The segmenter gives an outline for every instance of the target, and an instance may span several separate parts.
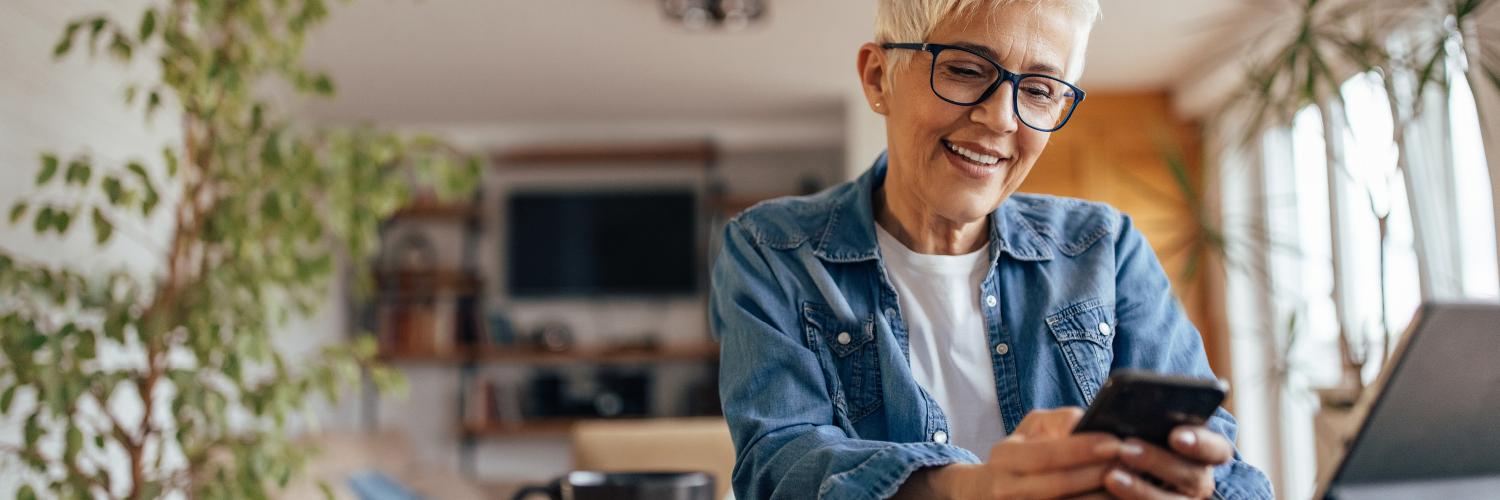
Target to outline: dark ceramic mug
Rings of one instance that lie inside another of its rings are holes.
[[[522,500],[533,495],[543,495],[553,500],[714,500],[715,488],[714,478],[705,472],[630,472],[612,473],[585,471],[574,471],[556,479],[546,486],[529,486],[516,493],[512,500]]]

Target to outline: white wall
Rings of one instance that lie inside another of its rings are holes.
[[[856,89],[847,96],[845,102],[845,161],[844,174],[846,179],[854,179],[868,169],[880,153],[886,149],[887,136],[885,118],[871,110],[864,94]]]

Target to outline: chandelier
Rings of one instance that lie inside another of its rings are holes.
[[[701,30],[712,28],[721,28],[735,30],[744,28],[763,17],[766,9],[764,0],[661,0],[665,15],[670,19],[680,23],[690,29]]]

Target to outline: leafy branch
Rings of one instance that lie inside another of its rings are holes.
[[[329,347],[317,356],[292,364],[272,347],[272,334],[294,313],[310,313],[320,304],[338,262],[363,263],[376,250],[378,224],[423,188],[445,198],[470,193],[480,170],[477,160],[433,138],[401,136],[366,127],[330,130],[298,125],[253,90],[279,80],[306,94],[329,97],[336,90],[331,78],[300,63],[305,35],[329,15],[325,0],[173,0],[150,3],[130,24],[107,16],[89,16],[67,23],[52,53],[59,59],[83,49],[95,57],[102,51],[121,64],[143,61],[158,66],[160,78],[131,84],[123,94],[126,104],[140,103],[144,121],[169,111],[182,121],[181,143],[164,145],[159,156],[102,166],[87,154],[40,154],[34,194],[9,207],[9,223],[28,226],[41,238],[58,238],[86,230],[101,249],[125,233],[162,259],[149,277],[126,272],[84,273],[69,266],[35,263],[0,247],[0,383],[0,414],[24,418],[23,443],[0,445],[0,454],[20,458],[37,480],[17,493],[35,496],[34,485],[64,497],[153,498],[176,492],[191,498],[265,498],[289,482],[310,454],[288,440],[288,425],[314,395],[337,400],[341,389],[368,372],[382,386],[399,388],[400,378],[376,362],[373,340]],[[156,241],[138,229],[157,216],[168,217],[171,227],[166,241]],[[127,474],[114,475],[101,463],[114,449],[128,459]],[[47,440],[62,440],[60,453],[42,445]],[[140,408],[135,412],[116,411],[122,405]]]

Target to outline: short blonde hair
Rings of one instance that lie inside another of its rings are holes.
[[[879,0],[875,28],[875,40],[876,44],[891,43],[916,43],[926,41],[936,27],[950,16],[971,13],[982,7],[994,8],[1015,3],[1028,3],[1038,7],[1044,3],[1056,3],[1090,22],[1090,26],[1102,16],[1098,0]],[[897,64],[911,55],[910,51],[898,51],[890,54],[888,58]]]

